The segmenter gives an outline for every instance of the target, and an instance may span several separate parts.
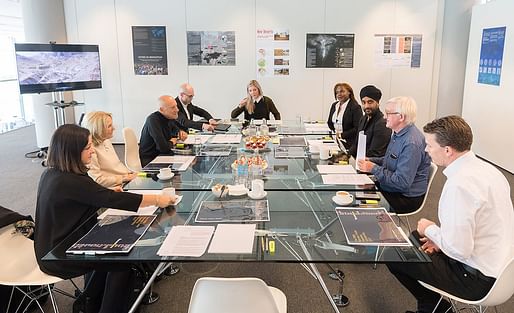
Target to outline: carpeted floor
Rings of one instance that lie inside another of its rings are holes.
[[[286,295],[288,303],[288,313],[310,313],[333,312],[319,285],[299,264],[222,263],[191,263],[179,265],[181,269],[178,274],[163,279],[155,284],[154,289],[160,296],[160,300],[154,304],[141,307],[141,313],[186,313],[190,296],[195,280],[200,277],[207,276],[241,277],[250,276],[260,277],[270,285],[281,289]],[[24,158],[25,153],[37,150],[34,127],[32,126],[0,135],[0,204],[23,213],[34,215],[37,187],[40,175],[44,169],[40,159]],[[341,264],[337,266],[346,273],[344,294],[350,298],[350,304],[339,311],[349,313],[396,313],[415,308],[415,301],[388,272],[385,266],[379,265],[375,271],[371,265]],[[436,211],[438,199],[444,182],[444,176],[438,171],[429,194],[424,211],[410,219],[412,224],[420,217],[437,220]],[[72,299],[57,294],[57,301],[61,312],[71,312]],[[514,298],[498,308],[498,312],[505,313],[514,312]],[[331,292],[337,291],[338,283],[327,278],[326,282]],[[67,282],[57,284],[63,289],[71,290],[71,284]],[[511,185],[514,185],[514,175],[504,172]],[[321,264],[318,269],[324,274],[330,270]],[[122,153],[122,147],[117,146],[118,153]],[[511,187],[511,198],[514,198],[514,191]],[[51,308],[47,303],[46,307],[50,312]]]

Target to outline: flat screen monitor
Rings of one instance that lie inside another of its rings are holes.
[[[102,88],[101,80],[100,59],[98,45],[64,44],[50,44],[16,43],[15,50],[19,85],[21,94],[65,91],[87,89]]]

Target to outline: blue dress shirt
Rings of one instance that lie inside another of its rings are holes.
[[[431,159],[425,149],[426,144],[423,134],[413,123],[401,129],[398,133],[393,133],[387,148],[385,156],[380,158],[369,158],[370,161],[376,164],[373,168],[371,172],[376,178],[382,190],[390,192],[397,192],[407,197],[415,197],[424,195],[427,192],[429,171]]]

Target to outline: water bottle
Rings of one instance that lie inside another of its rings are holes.
[[[268,136],[269,134],[269,128],[267,124],[266,123],[266,119],[263,118],[262,120],[262,124],[260,126],[260,135],[264,136]]]
[[[248,136],[255,136],[256,134],[256,126],[253,119],[250,121],[250,125],[248,127]]]
[[[193,148],[194,155],[198,155],[200,154],[201,146],[201,139],[199,135],[196,135],[194,139],[194,143]]]

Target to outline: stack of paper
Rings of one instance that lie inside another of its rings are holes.
[[[325,174],[327,175],[322,175],[322,179],[324,184],[333,184],[354,185],[358,185],[375,184],[367,175],[363,174]]]
[[[236,144],[241,142],[242,136],[241,134],[217,134],[212,138],[211,143],[216,144],[232,144],[230,143]]]
[[[317,165],[318,172],[321,174],[356,174],[356,172],[352,165]]]

